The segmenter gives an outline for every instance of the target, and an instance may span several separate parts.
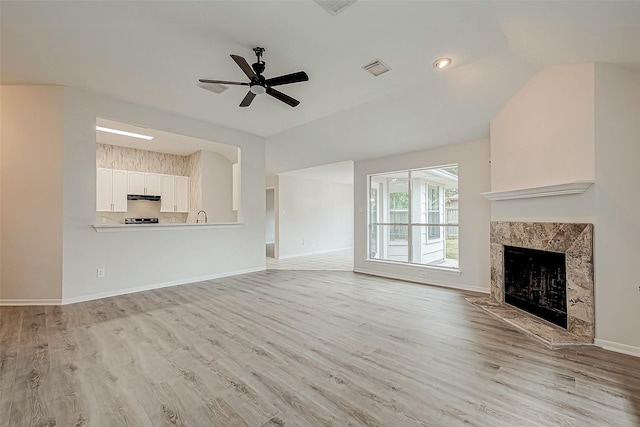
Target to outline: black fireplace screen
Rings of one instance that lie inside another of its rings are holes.
[[[565,254],[552,252],[508,246],[504,246],[504,280],[505,302],[535,315],[564,328],[567,328],[566,279]]]

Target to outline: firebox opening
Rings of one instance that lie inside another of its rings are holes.
[[[504,280],[505,302],[519,308],[566,329],[567,325],[566,274],[565,254],[561,253],[523,248],[504,245]]]

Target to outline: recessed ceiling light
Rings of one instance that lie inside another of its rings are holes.
[[[434,68],[438,69],[442,69],[446,67],[451,64],[452,60],[449,58],[440,58],[433,63]]]
[[[154,138],[153,136],[144,135],[130,132],[124,131],[98,126],[96,126],[96,130],[120,135],[133,137],[148,140],[150,140]]]

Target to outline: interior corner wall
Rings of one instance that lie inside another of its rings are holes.
[[[353,247],[353,186],[348,184],[302,178],[298,176],[279,175],[277,196],[278,216],[277,240],[278,258],[284,258],[326,252]]]
[[[443,146],[427,150],[371,160],[355,162],[354,191],[355,212],[354,217],[354,271],[422,283],[478,291],[488,293],[490,288],[489,246],[490,203],[479,194],[490,190],[490,172],[489,161],[490,149],[488,139]],[[459,251],[460,273],[451,272],[427,268],[419,265],[371,260],[367,260],[367,246],[368,224],[367,217],[369,196],[367,179],[368,175],[402,170],[434,167],[458,163],[459,169]]]
[[[44,303],[59,303],[62,296],[63,218],[63,175],[62,162],[63,132],[63,88],[48,86],[3,86],[1,99],[2,121],[0,137],[2,141],[0,191],[2,201],[1,226],[1,266],[0,290],[3,304]]]
[[[594,146],[595,142],[593,122],[594,108],[594,64],[552,66],[537,73],[503,108],[491,122],[491,192],[566,183],[578,180],[594,180]]]
[[[74,89],[64,88],[64,140],[63,161],[64,167],[63,196],[63,300],[70,302],[195,281],[252,271],[263,270],[265,266],[264,246],[265,214],[265,151],[263,138],[216,125]],[[95,216],[96,178],[96,139],[95,134],[96,116],[197,138],[235,145],[242,149],[242,182],[241,205],[244,221],[239,225],[195,229],[191,228],[132,232],[97,233],[92,226]],[[106,268],[106,278],[96,278],[96,268]]]
[[[595,231],[596,337],[601,345],[628,352],[640,356],[640,293],[637,264],[640,257],[640,223],[637,216],[640,211],[640,169],[638,165],[640,154],[640,72],[606,64],[596,64],[595,94],[596,176],[595,190],[596,198],[595,214],[596,218]]]

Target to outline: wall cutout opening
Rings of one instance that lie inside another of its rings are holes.
[[[239,221],[240,173],[241,151],[239,147],[137,126],[100,118],[96,118],[96,224],[192,224],[213,223],[234,223]]]

